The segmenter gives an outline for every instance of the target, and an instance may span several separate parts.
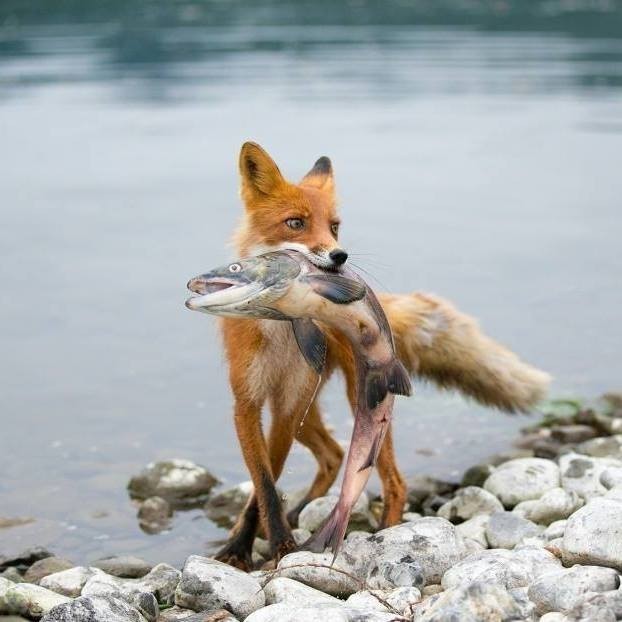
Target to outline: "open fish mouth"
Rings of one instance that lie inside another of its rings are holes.
[[[184,302],[188,309],[206,312],[221,313],[225,311],[234,312],[237,307],[255,296],[262,291],[263,287],[260,283],[246,283],[222,277],[195,277],[188,282],[187,287],[194,294]]]

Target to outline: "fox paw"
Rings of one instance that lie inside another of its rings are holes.
[[[297,550],[297,545],[293,538],[289,538],[278,543],[274,547],[274,558],[277,563],[286,555]]]
[[[251,553],[238,547],[229,545],[226,545],[213,557],[218,561],[222,562],[249,573],[253,568]]]

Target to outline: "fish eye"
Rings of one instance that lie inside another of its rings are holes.
[[[285,222],[289,228],[293,229],[294,230],[300,230],[305,227],[304,226],[304,220],[301,218],[290,218],[285,221]]]
[[[331,231],[334,237],[336,238],[338,237],[339,229],[339,223],[332,223],[331,226]]]
[[[234,263],[229,266],[229,271],[233,273],[237,273],[241,271],[243,269],[242,268],[241,264],[237,263]]]

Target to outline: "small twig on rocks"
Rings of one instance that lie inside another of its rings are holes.
[[[324,569],[339,573],[351,579],[357,583],[361,590],[368,590],[371,595],[391,613],[397,616],[394,622],[405,621],[409,619],[404,616],[383,598],[374,593],[373,589],[367,583],[367,582],[348,572],[332,565],[331,566],[313,563],[307,563],[303,564],[294,564],[281,569],[277,568],[267,572],[271,580],[274,575],[293,568],[308,568],[310,567]],[[260,591],[264,590],[263,586]]]

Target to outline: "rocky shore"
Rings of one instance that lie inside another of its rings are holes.
[[[331,555],[296,551],[282,559],[275,570],[264,570],[269,553],[267,543],[258,537],[253,551],[257,570],[248,574],[197,554],[189,557],[180,570],[166,564],[151,565],[134,557],[108,558],[78,567],[42,549],[32,549],[12,558],[0,557],[0,622],[39,620],[46,622],[235,622],[364,622],[414,621],[427,622],[535,621],[548,622],[611,622],[622,619],[622,395],[608,395],[588,405],[563,400],[548,405],[543,422],[526,429],[513,450],[466,470],[460,485],[423,477],[412,478],[402,524],[377,532],[380,501],[364,495],[358,504],[345,542],[334,564]],[[130,482],[130,494],[141,501],[138,517],[145,530],[165,529],[176,506],[204,504],[208,515],[223,525],[229,525],[252,490],[245,484],[213,494],[216,478],[187,460],[153,464]],[[302,511],[295,536],[301,543],[318,527],[336,500],[330,496],[313,501]]]

